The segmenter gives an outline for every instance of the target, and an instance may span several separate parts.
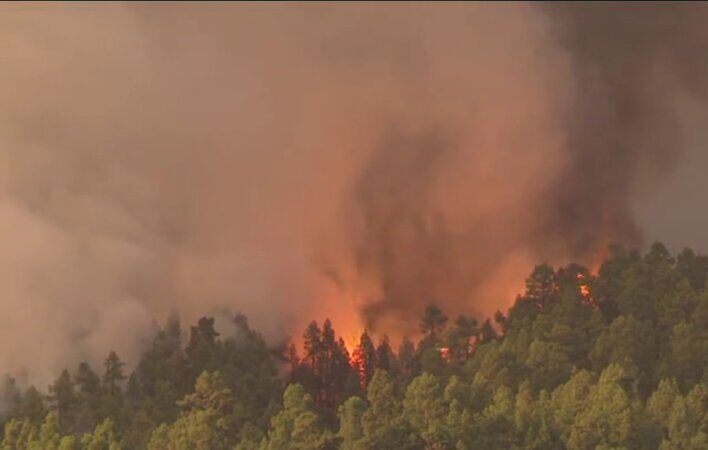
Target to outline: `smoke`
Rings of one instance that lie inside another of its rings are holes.
[[[539,5],[548,20],[547,30],[554,47],[564,54],[563,64],[540,68],[550,80],[563,73],[563,82],[545,93],[551,97],[564,99],[548,112],[550,122],[561,124],[562,165],[560,171],[553,161],[525,166],[541,179],[551,179],[543,191],[526,191],[525,201],[535,202],[534,210],[509,212],[493,220],[493,228],[480,230],[473,221],[456,231],[447,230],[446,215],[439,215],[428,197],[434,177],[447,179],[450,169],[437,164],[448,149],[423,137],[382,147],[360,178],[358,196],[365,223],[359,245],[360,265],[379,278],[381,300],[368,305],[364,312],[370,327],[382,313],[394,311],[405,317],[433,301],[442,302],[453,308],[471,297],[477,301],[472,308],[490,304],[488,299],[476,297],[510,253],[522,249],[536,260],[562,261],[574,259],[596,267],[611,242],[637,247],[643,243],[641,229],[632,216],[631,201],[673,168],[681,153],[681,140],[677,103],[681,94],[704,101],[708,86],[708,31],[703,25],[708,17],[708,8],[699,4],[662,5],[656,4],[635,8],[627,4],[568,4],[550,3]],[[524,221],[520,241],[507,234],[509,219]],[[462,191],[467,194],[477,189],[483,181],[476,179]],[[513,172],[502,178],[507,182],[517,182]],[[520,144],[517,151],[539,151]],[[465,141],[468,152],[479,150]],[[488,85],[498,95],[499,84]],[[492,196],[507,195],[502,191],[493,191]],[[485,249],[485,242],[495,241],[491,248]]]
[[[369,4],[186,4],[5,4],[0,9],[0,230],[4,242],[0,268],[0,370],[25,375],[29,381],[48,381],[59,369],[85,359],[97,363],[112,349],[131,362],[151,338],[156,323],[175,310],[189,323],[202,315],[241,311],[272,340],[299,333],[309,319],[331,317],[337,330],[348,338],[366,326],[402,334],[413,332],[415,319],[427,303],[436,302],[449,312],[488,315],[509,305],[534,262],[579,259],[588,262],[604,241],[642,242],[628,204],[680,149],[673,103],[679,93],[704,95],[702,7],[672,7],[667,15],[655,8],[609,12],[613,7],[458,4],[373,5]]]
[[[682,151],[678,102],[682,94],[695,101],[705,101],[708,93],[708,30],[704,25],[708,17],[708,7],[700,3],[647,4],[637,7],[628,3],[596,4],[547,3],[541,6],[551,19],[560,47],[568,53],[572,63],[573,91],[564,115],[565,143],[571,161],[553,185],[550,192],[548,223],[541,233],[560,236],[555,251],[586,259],[610,241],[636,246],[642,243],[642,234],[631,213],[630,203],[634,196],[674,167]]]

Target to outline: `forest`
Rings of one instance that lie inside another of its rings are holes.
[[[687,249],[675,256],[657,242],[644,254],[614,246],[596,274],[575,263],[557,268],[539,264],[527,278],[525,290],[508,310],[485,322],[469,316],[450,317],[433,303],[419,314],[420,335],[393,348],[388,339],[374,339],[365,331],[351,354],[329,321],[311,323],[304,331],[302,349],[289,345],[272,348],[241,314],[233,318],[233,337],[222,337],[215,329],[213,318],[205,317],[184,331],[177,316],[169,319],[129,374],[119,356],[111,351],[100,368],[83,363],[62,371],[49,387],[20,386],[9,374],[2,383],[2,449],[78,450],[297,449],[656,449],[708,449],[708,258]]]

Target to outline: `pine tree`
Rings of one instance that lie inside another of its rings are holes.
[[[96,425],[95,421],[100,406],[101,396],[101,381],[99,377],[90,367],[88,363],[84,362],[79,364],[74,380],[78,393],[78,398],[80,404],[76,421],[76,428],[79,433],[87,432],[93,429]]]
[[[366,402],[357,396],[348,398],[339,408],[339,418],[340,426],[338,435],[341,440],[341,444],[340,448],[343,450],[354,450],[359,448],[359,441],[363,438],[364,434],[362,423],[362,417],[367,407]]]
[[[359,375],[362,388],[366,389],[370,382],[376,369],[376,350],[373,343],[366,330],[364,330],[355,349],[352,354],[352,364]]]
[[[297,384],[292,384],[287,387],[283,396],[283,409],[271,420],[271,427],[266,438],[261,446],[263,450],[304,449],[313,449],[325,448],[335,441],[331,432],[322,427],[314,410],[313,400],[303,387]]]
[[[434,305],[429,305],[425,310],[422,318],[419,324],[419,328],[422,334],[431,339],[435,340],[444,328],[448,320],[447,316],[443,313],[441,309]]]
[[[452,447],[451,439],[446,428],[446,420],[448,412],[445,402],[442,389],[437,378],[430,374],[425,373],[415,378],[408,386],[403,404],[403,414],[406,419],[419,434],[428,449],[446,449]]]
[[[384,335],[384,336],[376,349],[376,367],[386,371],[391,372],[393,368],[394,360],[395,356],[391,348],[389,341],[388,336]]]
[[[67,370],[63,370],[61,374],[49,388],[49,397],[52,407],[57,413],[58,420],[61,430],[66,431],[72,431],[75,423],[77,411],[79,404],[79,400],[74,389],[74,384]]]
[[[401,384],[405,386],[420,373],[420,364],[415,350],[415,346],[411,340],[406,337],[405,336],[399,347],[398,354],[398,361],[401,373]]]
[[[120,383],[126,378],[123,372],[124,363],[120,359],[114,351],[111,351],[104,362],[104,373],[102,379],[104,389],[109,396],[116,397],[120,395],[121,393]]]
[[[416,448],[418,444],[409,425],[402,416],[402,405],[395,395],[393,382],[385,371],[377,370],[372,378],[367,395],[369,406],[362,416],[362,427],[364,435],[361,441],[363,448],[399,449]]]
[[[191,326],[189,342],[185,350],[187,358],[187,363],[193,381],[201,373],[205,370],[218,370],[220,367],[219,362],[219,347],[217,341],[219,334],[215,331],[213,318],[202,317],[196,326]]]
[[[472,353],[473,339],[478,333],[477,322],[474,318],[468,318],[461,314],[455,322],[454,326],[449,332],[446,339],[446,344],[449,350],[449,357],[452,362],[460,365],[464,364]]]
[[[309,365],[311,370],[316,371],[317,367],[317,362],[320,357],[322,346],[322,333],[316,321],[312,321],[307,328],[303,336],[304,340],[304,349],[305,355],[304,359]]]

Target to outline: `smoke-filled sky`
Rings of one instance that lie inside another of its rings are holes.
[[[9,371],[31,380],[47,380],[60,369],[84,359],[99,361],[111,348],[131,362],[167,314],[176,310],[188,324],[200,316],[242,311],[272,340],[299,333],[309,319],[330,317],[347,339],[365,327],[401,334],[413,332],[416,318],[427,303],[436,302],[451,314],[466,313],[484,317],[509,306],[533,265],[544,260],[557,265],[574,259],[591,266],[609,242],[638,246],[660,238],[676,250],[685,245],[707,252],[705,191],[708,50],[706,5],[460,4],[82,4],[0,4],[0,286],[0,372]]]

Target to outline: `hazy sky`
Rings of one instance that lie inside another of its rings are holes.
[[[703,110],[696,114],[687,115],[683,118],[685,145],[685,150],[674,171],[653,190],[635,201],[634,206],[639,221],[645,229],[648,241],[659,240],[665,243],[675,253],[686,247],[708,254],[708,159],[708,128],[706,128],[707,112]]]

